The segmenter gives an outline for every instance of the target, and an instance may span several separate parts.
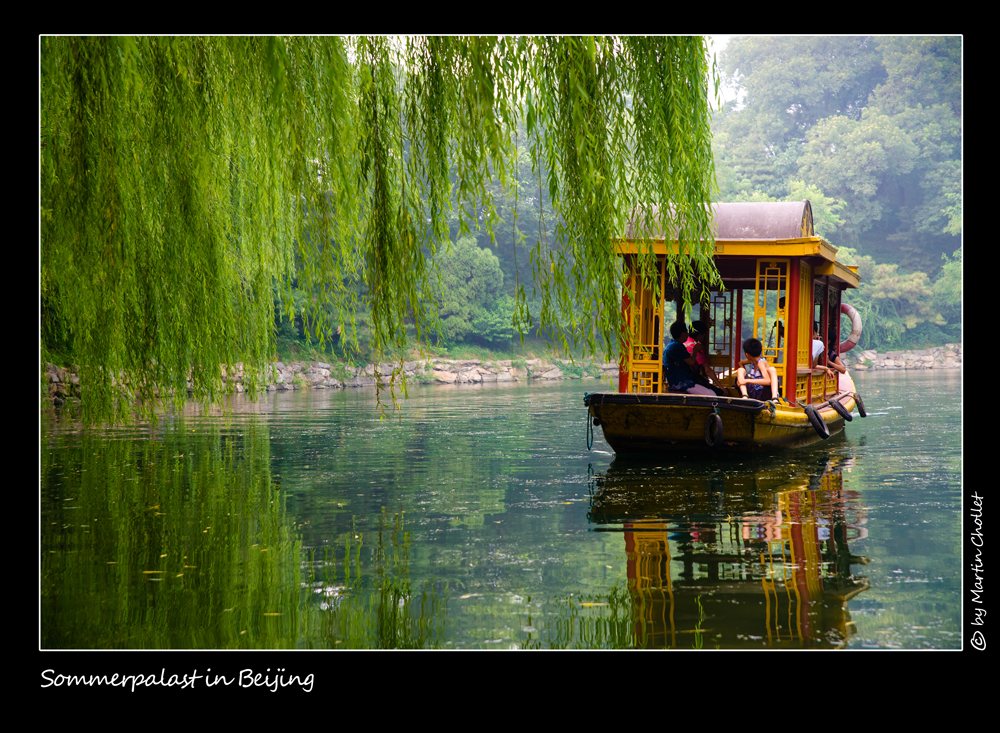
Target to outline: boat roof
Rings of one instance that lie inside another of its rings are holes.
[[[837,249],[815,234],[811,205],[808,200],[794,202],[741,202],[712,204],[712,226],[714,234],[714,253],[721,272],[725,260],[736,257],[807,257],[814,265],[816,274],[829,275],[843,287],[858,288],[859,282],[856,267],[849,267],[835,261]],[[658,223],[659,207],[654,205],[648,208],[652,224],[648,226],[649,236],[644,241],[655,254],[678,253],[680,249],[676,227],[668,241]],[[618,254],[636,254],[642,247],[640,222],[645,213],[637,210],[626,227],[626,237],[617,243]]]
[[[715,239],[747,241],[770,241],[814,236],[812,208],[809,200],[794,202],[754,202],[712,203],[713,234]],[[640,234],[640,225],[644,211],[636,210],[626,227],[626,239],[636,239]],[[659,216],[659,206],[651,205],[647,212],[652,216],[651,239],[665,239],[662,229],[656,223]],[[677,235],[676,228],[669,238],[676,241]]]

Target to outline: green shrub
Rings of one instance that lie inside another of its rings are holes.
[[[353,370],[349,372],[346,365],[340,362],[332,363],[330,368],[331,376],[342,382],[345,382],[354,376]]]

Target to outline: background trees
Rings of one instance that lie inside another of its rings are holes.
[[[448,250],[440,250],[435,258],[440,277],[439,303],[440,303],[441,334],[447,342],[463,341],[474,329],[474,322],[483,320],[485,315],[496,302],[502,292],[504,277],[497,258],[489,249],[480,249],[473,237],[462,237]]]
[[[818,233],[843,250],[842,258],[855,258],[862,268],[862,289],[848,294],[846,299],[865,313],[865,345],[884,348],[960,339],[961,240],[961,37],[922,37],[752,38],[732,38],[721,57],[722,75],[744,95],[713,118],[714,145],[721,201],[810,199]]]

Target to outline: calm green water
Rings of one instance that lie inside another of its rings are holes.
[[[372,391],[272,392],[262,403],[236,402],[229,420],[194,410],[149,429],[86,431],[43,420],[41,440],[41,648],[327,649],[348,648],[960,648],[961,379],[956,371],[856,375],[869,414],[820,446],[769,458],[693,459],[667,454],[641,462],[617,460],[599,433],[588,452],[583,392],[603,389],[595,379],[544,384],[414,388],[398,418],[379,420]]]

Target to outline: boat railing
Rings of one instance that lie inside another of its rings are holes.
[[[821,403],[838,393],[838,380],[836,374],[832,377],[829,376],[825,367],[810,368],[806,367],[799,367],[796,371],[797,375],[795,399],[801,402]],[[809,397],[811,390],[811,400]]]

